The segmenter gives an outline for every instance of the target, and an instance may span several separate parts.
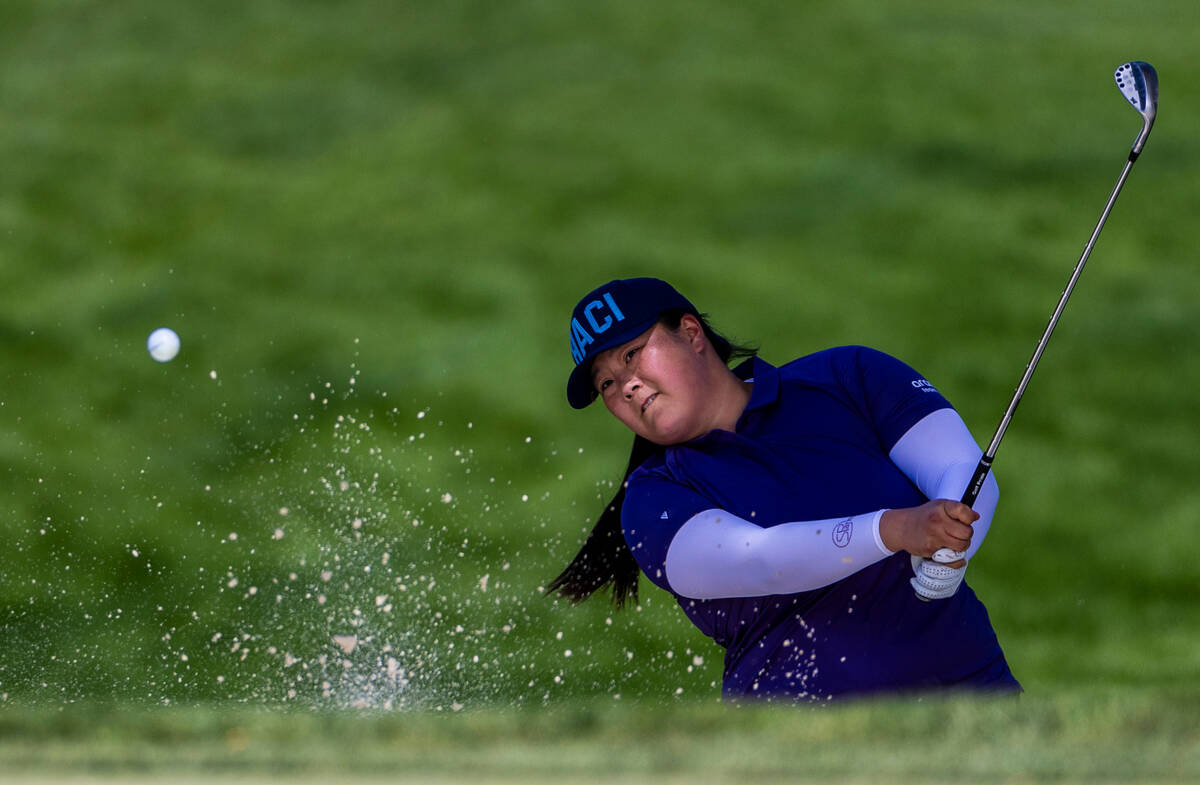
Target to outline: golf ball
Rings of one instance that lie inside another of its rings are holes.
[[[178,354],[181,343],[178,334],[170,328],[163,327],[155,330],[150,334],[147,343],[148,352],[154,360],[165,363],[174,359]]]

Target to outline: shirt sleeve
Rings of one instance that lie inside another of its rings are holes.
[[[699,513],[712,508],[713,503],[692,489],[658,472],[639,470],[629,478],[622,510],[622,530],[631,552],[645,576],[661,588],[671,591],[665,572],[666,555],[673,539],[683,525]]]
[[[657,586],[678,595],[698,599],[763,596],[807,591],[831,584],[891,554],[883,544],[878,529],[882,510],[857,516],[826,520],[788,523],[764,528],[717,508],[702,495],[665,476],[636,472],[630,479],[622,509],[622,526],[625,539],[641,570]]]
[[[873,425],[885,452],[889,452],[898,440],[915,424],[932,412],[952,406],[936,388],[916,370],[894,357],[868,347],[856,346],[839,353],[835,360],[835,372],[845,391]]]

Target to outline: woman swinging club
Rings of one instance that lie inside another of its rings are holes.
[[[1019,692],[982,604],[963,580],[964,568],[984,539],[999,493],[990,477],[973,510],[958,502],[981,453],[960,417],[930,383],[898,359],[865,347],[828,348],[776,368],[714,332],[694,305],[666,282],[651,277],[611,281],[581,298],[570,323],[573,368],[566,388],[569,403],[580,410],[597,398],[636,435],[625,481],[573,561],[548,587],[577,603],[609,583],[617,606],[636,594],[639,571],[674,596],[691,622],[725,649],[723,693],[728,699],[825,700],[848,695],[953,689]],[[750,357],[730,370],[729,361]]]

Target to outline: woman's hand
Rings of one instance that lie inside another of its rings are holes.
[[[889,510],[884,513],[879,524],[880,537],[887,548],[893,551],[903,550],[915,556],[930,557],[941,548],[948,548],[955,551],[966,551],[969,547],[973,531],[972,524],[981,516],[968,506],[960,502],[946,499],[937,499],[916,507]],[[946,565],[955,568],[963,567],[966,562],[961,559]]]

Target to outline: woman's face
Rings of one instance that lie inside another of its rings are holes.
[[[614,416],[637,434],[659,445],[677,444],[700,436],[713,429],[711,407],[705,406],[711,370],[709,356],[713,353],[700,323],[693,317],[685,314],[678,329],[673,330],[660,323],[628,342],[602,353],[595,358],[592,368],[593,383],[605,405]]]

